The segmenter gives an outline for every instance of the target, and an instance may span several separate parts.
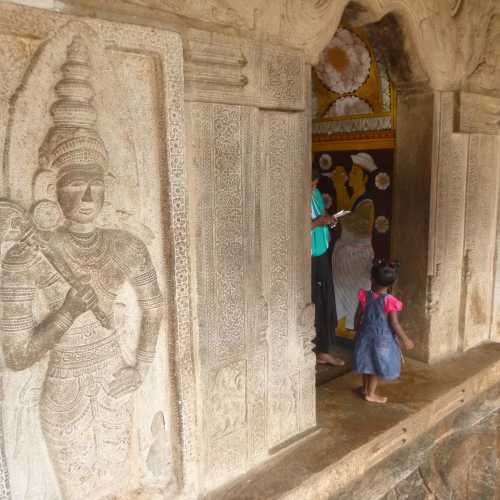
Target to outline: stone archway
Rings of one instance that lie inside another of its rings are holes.
[[[370,150],[371,155],[378,156],[377,149],[382,147],[394,147],[394,166],[388,166],[392,180],[392,206],[390,249],[391,256],[402,262],[401,273],[397,288],[409,310],[404,314],[406,328],[418,345],[413,355],[420,359],[427,360],[429,324],[426,315],[430,195],[430,170],[432,162],[432,127],[433,107],[429,79],[422,68],[411,32],[403,27],[412,23],[411,12],[401,7],[397,13],[375,12],[369,2],[351,2],[346,5],[339,26],[365,33],[366,41],[378,55],[381,64],[387,67],[397,97],[392,99],[397,116],[385,117],[374,112],[370,122],[367,115],[357,124],[354,115],[348,123],[343,116],[340,126],[331,126],[326,122],[318,124],[316,140],[323,141],[314,145],[315,150],[327,151],[330,143],[330,149],[349,149],[348,143],[331,142],[351,140],[352,148]],[[348,302],[346,294],[350,293],[354,296],[357,290],[349,291],[345,288],[351,281],[344,283],[342,265],[339,260],[340,267],[333,272],[338,274],[337,300],[347,304],[339,310],[345,315]],[[378,257],[388,256],[389,251],[381,248],[379,238],[374,237],[375,253]],[[375,137],[395,138],[396,146],[390,146],[388,138],[377,143]],[[420,127],[418,133],[414,131],[415,120],[412,113],[420,117]],[[349,337],[342,320],[340,324],[340,335]],[[333,156],[342,163],[344,155],[338,153]],[[389,213],[391,208],[379,209],[375,210]],[[338,129],[344,131],[340,135],[333,132]],[[352,328],[350,317],[346,328]],[[363,86],[358,93],[363,98]],[[368,285],[370,279],[366,276],[366,283],[363,287]]]
[[[400,189],[396,190],[394,200],[395,217],[392,253],[412,265],[403,270],[399,284],[409,309],[407,327],[418,341],[417,358],[431,362],[448,356],[496,336],[492,326],[496,323],[497,307],[494,302],[494,285],[496,215],[498,180],[496,154],[498,144],[487,122],[493,101],[487,97],[466,94],[464,90],[473,88],[476,73],[481,70],[480,59],[488,41],[487,28],[493,21],[493,4],[484,5],[482,9],[475,8],[474,2],[442,2],[435,5],[423,2],[375,2],[364,0],[334,6],[323,1],[310,7],[332,22],[330,36],[339,22],[354,26],[367,26],[386,54],[389,62],[391,77],[398,89],[398,114],[396,160],[396,180]],[[482,173],[482,189],[491,190],[489,205],[485,208],[491,221],[486,228],[477,215],[473,215],[466,207],[478,206],[478,187],[469,181],[476,175],[477,160],[490,164],[490,170]],[[319,28],[306,41],[309,56],[314,62],[320,42],[328,38],[324,30]],[[478,115],[476,126],[469,126],[470,114],[476,104]],[[487,243],[479,246],[472,241],[481,238],[484,232]],[[472,132],[483,136],[473,140]]]

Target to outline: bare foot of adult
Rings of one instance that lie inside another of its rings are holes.
[[[385,404],[389,398],[375,394],[370,395],[366,393],[364,397],[366,401],[374,403]]]
[[[328,353],[319,353],[317,356],[317,364],[328,364],[334,366],[343,366],[346,364],[345,363],[342,359],[334,357]]]

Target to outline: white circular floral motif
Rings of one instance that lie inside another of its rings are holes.
[[[369,104],[365,101],[355,96],[346,96],[338,99],[331,105],[327,111],[324,116],[327,117],[334,117],[341,116],[358,115],[371,113],[374,111]]]
[[[318,64],[315,68],[318,76],[325,85],[331,90],[340,94],[343,94],[355,91],[365,82],[369,74],[371,62],[370,54],[364,42],[354,33],[346,29],[340,28],[320,55],[320,60]]]
[[[325,153],[320,156],[319,161],[319,165],[321,170],[324,171],[328,171],[332,166],[332,159],[330,155]]]
[[[389,187],[391,182],[388,174],[384,172],[380,172],[375,178],[375,183],[376,187],[380,190],[385,190]]]
[[[388,232],[390,227],[390,224],[388,219],[384,216],[380,216],[376,218],[375,223],[375,228],[378,233],[384,234]]]

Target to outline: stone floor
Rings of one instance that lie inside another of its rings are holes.
[[[375,405],[367,403],[358,396],[359,376],[349,373],[317,387],[318,431],[273,456],[269,462],[241,479],[209,495],[209,500],[306,499],[368,498],[368,496],[353,496],[341,493],[360,487],[358,483],[389,457],[400,454],[399,465],[378,474],[379,480],[371,488],[380,488],[379,494],[370,494],[370,498],[381,498],[388,481],[396,484],[410,474],[412,462],[420,453],[413,445],[426,439],[429,446],[450,430],[442,423],[459,412],[478,405],[478,399],[496,387],[500,379],[500,344],[488,344],[472,350],[456,359],[431,366],[412,360],[407,360],[401,380],[383,385],[381,392],[389,397],[388,405]],[[401,477],[397,478],[396,469],[401,471]]]

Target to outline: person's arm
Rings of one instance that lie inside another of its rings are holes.
[[[398,313],[394,311],[389,313],[389,322],[391,327],[400,343],[406,350],[410,350],[414,348],[414,344],[412,340],[408,337],[404,330],[400,325],[398,317]]]
[[[323,215],[313,220],[311,220],[311,229],[322,226],[326,225],[330,225],[331,217],[327,215]]]
[[[312,220],[311,221],[311,229],[322,226],[328,226],[337,224],[337,219],[334,217],[330,215],[324,215]]]

